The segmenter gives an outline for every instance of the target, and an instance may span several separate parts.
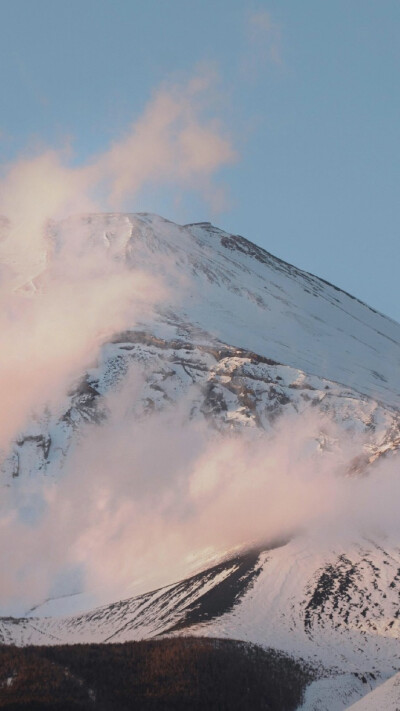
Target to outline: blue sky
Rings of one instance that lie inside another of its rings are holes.
[[[213,184],[224,186],[228,197],[225,206],[217,211],[201,192],[174,185],[146,183],[125,200],[125,209],[154,211],[178,222],[209,220],[234,233],[241,233],[275,254],[334,283],[400,321],[398,274],[400,259],[399,147],[400,143],[400,3],[396,0],[302,0],[272,0],[264,3],[241,0],[64,0],[1,0],[0,71],[2,106],[0,117],[0,158],[3,165],[29,152],[71,145],[70,163],[77,166],[86,163],[122,137],[128,126],[140,117],[159,86],[183,84],[201,70],[216,76],[202,111],[208,120],[218,118],[219,133],[228,138],[236,153],[236,160],[220,167]]]

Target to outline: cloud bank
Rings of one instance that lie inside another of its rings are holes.
[[[204,422],[188,421],[185,408],[170,410],[139,421],[132,406],[140,391],[142,374],[136,366],[122,388],[107,397],[108,421],[101,426],[88,425],[70,455],[61,480],[20,481],[19,489],[7,491],[1,511],[0,564],[7,572],[0,584],[1,613],[22,612],[26,607],[53,594],[71,592],[79,577],[79,590],[92,593],[96,603],[118,599],[176,581],[208,561],[236,547],[304,532],[321,541],[356,540],[363,535],[399,535],[397,504],[400,486],[395,459],[378,465],[368,477],[347,477],[343,475],[364,441],[342,431],[331,421],[313,415],[282,418],[271,436],[247,431],[239,435],[222,435],[210,430]],[[320,450],[321,429],[333,446]]]

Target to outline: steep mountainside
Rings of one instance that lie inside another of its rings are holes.
[[[71,449],[86,435],[86,425],[102,429],[109,417],[107,397],[113,393],[130,394],[132,367],[142,374],[132,390],[131,416],[141,423],[160,413],[169,413],[176,428],[183,420],[206,424],[213,436],[249,433],[272,440],[277,426],[287,416],[301,421],[311,413],[322,421],[315,444],[318,451],[329,452],[334,445],[323,424],[327,417],[344,436],[353,435],[358,448],[343,466],[342,477],[367,477],[378,462],[396,459],[400,441],[400,326],[341,290],[278,259],[241,237],[230,235],[207,223],[178,226],[154,215],[83,215],[51,226],[51,237],[55,242],[77,233],[86,245],[101,245],[111,259],[122,260],[133,269],[139,265],[167,286],[167,297],[154,311],[142,313],[135,324],[105,342],[91,365],[56,408],[37,413],[2,456],[2,484],[15,492],[45,477],[62,478]],[[83,612],[85,598],[76,595],[74,615],[69,614],[71,598],[45,601],[23,618],[1,618],[0,639],[5,644],[52,644],[86,642],[118,642],[166,635],[190,634],[240,639],[275,648],[319,665],[320,677],[308,690],[303,711],[340,711],[400,668],[399,624],[400,546],[395,536],[383,538],[380,531],[355,535],[349,540],[317,540],[304,531],[269,544],[263,542],[207,562],[175,584],[167,579],[157,590],[145,589],[140,594]],[[40,290],[40,277],[33,286]]]
[[[288,411],[302,412],[310,406],[330,413],[346,427],[354,427],[370,436],[368,458],[397,447],[400,442],[399,425],[400,390],[397,375],[400,364],[400,326],[339,289],[278,259],[241,237],[229,235],[209,224],[178,226],[159,217],[146,215],[92,215],[68,220],[52,227],[53,239],[64,239],[77,232],[88,246],[100,243],[112,259],[122,259],[133,267],[139,265],[164,281],[170,289],[170,301],[127,331],[118,334],[102,348],[97,363],[71,391],[60,412],[36,417],[27,431],[21,432],[12,450],[3,454],[3,467],[6,477],[16,477],[36,469],[45,471],[61,467],[73,432],[84,421],[98,422],[105,416],[100,398],[123,381],[132,362],[139,364],[146,372],[146,384],[136,406],[138,411],[150,412],[189,398],[193,406],[188,408],[189,415],[211,418],[217,428],[238,428],[252,426],[268,429],[277,416]]]

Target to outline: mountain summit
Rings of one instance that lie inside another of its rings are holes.
[[[163,275],[172,290],[173,305],[165,305],[161,319],[183,335],[186,327],[192,339],[199,329],[224,343],[239,347],[318,376],[346,385],[389,405],[400,406],[400,389],[396,378],[400,360],[400,325],[338,288],[277,258],[240,236],[229,234],[207,223],[179,226],[155,215],[142,214],[134,215],[105,214],[74,218],[65,221],[54,228],[57,234],[65,239],[70,232],[82,231],[87,245],[102,240],[109,253]],[[185,281],[184,303],[176,303],[174,292],[179,276]]]

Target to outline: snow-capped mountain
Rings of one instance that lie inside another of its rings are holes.
[[[102,344],[91,365],[53,410],[38,411],[2,457],[2,485],[17,491],[27,481],[62,477],[72,449],[85,435],[85,426],[104,428],[109,416],[107,396],[131,388],[129,376],[133,366],[142,374],[132,397],[131,414],[140,423],[160,413],[170,413],[177,427],[182,420],[204,423],[215,436],[249,433],[270,439],[284,417],[305,418],[310,413],[322,421],[315,447],[322,452],[332,449],[331,435],[322,424],[329,419],[344,439],[353,436],[357,446],[343,466],[342,476],[367,477],[378,463],[396,458],[400,442],[400,326],[338,288],[284,262],[240,236],[231,235],[206,223],[178,226],[157,216],[106,214],[72,218],[51,226],[51,238],[56,243],[78,233],[85,245],[103,249],[110,259],[123,261],[133,271],[138,265],[166,284],[166,300]],[[0,619],[1,642],[18,644],[132,640],[164,634],[195,634],[242,639],[281,649],[318,666],[321,676],[308,690],[303,710],[343,709],[400,668],[399,621],[400,546],[395,537],[364,534],[345,541],[317,540],[304,531],[280,540],[225,554],[188,571],[180,581],[165,583],[91,610],[67,615],[71,598],[45,602],[23,618]],[[40,276],[34,286],[40,290]]]
[[[101,398],[124,379],[132,360],[144,367],[147,377],[136,409],[149,412],[177,402],[189,391],[193,405],[190,416],[210,417],[219,429],[252,426],[267,429],[278,415],[287,411],[301,412],[310,407],[330,412],[342,424],[369,433],[372,458],[397,446],[400,391],[397,376],[400,363],[400,326],[339,289],[274,257],[242,237],[230,235],[208,224],[179,226],[155,216],[110,214],[72,218],[52,227],[54,240],[62,240],[78,232],[87,245],[100,244],[112,259],[119,259],[134,267],[139,265],[167,283],[171,300],[126,332],[116,333],[94,358],[98,361],[71,390],[57,420],[47,412],[18,437],[3,466],[6,476],[20,476],[37,468],[44,471],[65,455],[72,432],[83,421],[100,421],[103,416]]]

